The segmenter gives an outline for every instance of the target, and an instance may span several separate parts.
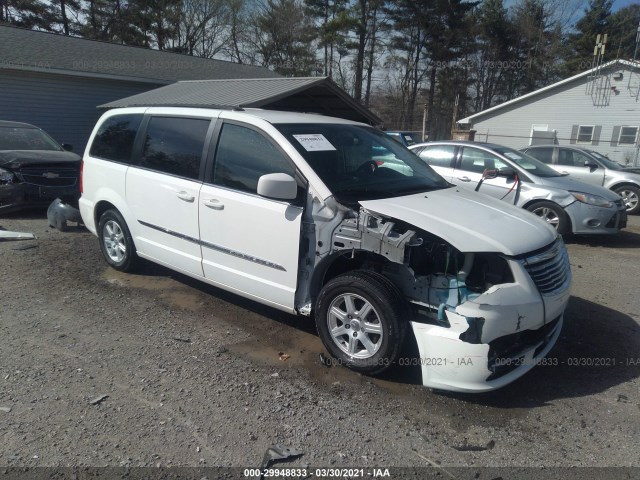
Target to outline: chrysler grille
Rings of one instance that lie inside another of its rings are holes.
[[[529,274],[535,284],[542,295],[553,295],[558,294],[564,291],[569,287],[571,280],[571,273],[568,255],[566,248],[562,240],[558,240],[541,252],[538,252],[521,260],[522,264]]]

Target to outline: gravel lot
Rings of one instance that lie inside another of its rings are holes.
[[[327,368],[318,361],[323,349],[312,323],[245,300],[149,263],[138,275],[122,274],[105,266],[96,239],[82,228],[63,233],[49,228],[40,211],[0,219],[3,229],[34,232],[36,241],[1,242],[2,276],[0,295],[0,465],[10,467],[53,466],[213,466],[258,467],[267,447],[277,442],[305,452],[287,467],[417,467],[435,465],[434,471],[446,479],[454,467],[563,466],[640,466],[640,341],[638,279],[640,275],[640,217],[631,217],[629,228],[614,238],[567,238],[575,281],[563,333],[551,355],[559,365],[537,367],[523,378],[498,392],[473,396],[432,392],[419,385],[420,375],[416,368],[398,367],[383,378],[368,378],[338,367]],[[286,362],[279,359],[280,351],[291,356]]]

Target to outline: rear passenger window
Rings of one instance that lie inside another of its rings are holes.
[[[142,119],[142,114],[130,114],[126,115],[116,115],[109,118],[102,123],[93,141],[90,151],[90,156],[114,161],[128,164],[130,162],[133,145],[137,131]]]
[[[487,170],[501,169],[507,167],[507,165],[491,153],[477,149],[468,147],[464,147],[461,159],[460,169],[466,171],[476,173],[482,173]]]
[[[447,167],[451,167],[456,146],[434,146],[432,147],[426,147],[419,154],[420,158],[426,161],[430,166]]]
[[[152,117],[148,125],[142,156],[138,166],[190,179],[198,179],[205,140],[210,121],[209,119],[201,119],[166,117]]]
[[[553,148],[534,148],[526,151],[527,154],[533,157],[546,164],[551,164],[552,162]]]
[[[268,140],[260,133],[252,129],[228,123],[224,123],[217,148],[213,178],[213,184],[251,193],[256,193],[258,180],[263,175],[273,173],[286,173],[295,177],[295,169],[285,156]]]

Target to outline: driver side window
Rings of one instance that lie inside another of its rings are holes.
[[[233,189],[255,194],[259,178],[263,175],[273,173],[286,173],[295,178],[295,169],[285,156],[267,139],[260,133],[252,129],[229,123],[225,123],[220,134],[215,160],[213,176],[213,184]]]

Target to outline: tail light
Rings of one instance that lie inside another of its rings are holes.
[[[83,191],[83,171],[84,161],[82,158],[80,168],[79,182],[79,186],[80,192],[82,195]]]

